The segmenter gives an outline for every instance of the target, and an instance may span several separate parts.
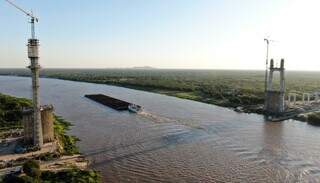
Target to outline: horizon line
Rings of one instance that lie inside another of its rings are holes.
[[[93,70],[95,69],[100,70],[107,69],[105,70],[112,69],[116,69],[120,70],[122,69],[141,70],[208,70],[227,71],[265,71],[265,69],[238,69],[222,68],[224,69],[219,68],[215,69],[209,68],[210,69],[198,68],[193,68],[195,69],[189,68],[165,68],[149,67],[143,68],[145,67],[121,67],[107,68],[85,67],[45,67],[40,70],[49,69],[84,69]],[[24,69],[28,70],[28,68],[26,67],[7,67],[3,68],[0,68],[0,70],[11,69]],[[286,71],[309,72],[320,72],[320,70],[287,70],[286,68]]]

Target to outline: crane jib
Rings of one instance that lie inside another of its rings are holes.
[[[32,11],[31,13],[23,9],[17,5],[13,3],[13,2],[9,0],[4,0],[6,1],[11,5],[25,14],[30,17],[36,19],[34,20],[38,21],[38,18],[34,16],[33,15]]]

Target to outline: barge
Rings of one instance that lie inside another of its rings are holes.
[[[131,109],[130,107],[134,105],[135,106],[136,106],[140,109],[142,109],[142,107],[138,105],[134,104],[118,99],[108,96],[101,94],[87,94],[89,95],[85,95],[85,97],[90,99],[96,102],[114,109],[120,111],[125,110],[129,110]]]

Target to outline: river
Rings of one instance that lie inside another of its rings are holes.
[[[40,80],[41,104],[54,104],[55,112],[74,124],[70,133],[77,136],[81,139],[79,145],[81,150],[92,162],[92,167],[100,171],[105,182],[320,182],[320,128],[312,126],[302,122],[291,120],[280,122],[266,122],[262,115],[238,113],[226,108],[178,98],[113,86],[44,78]],[[84,97],[85,94],[100,93],[142,105],[146,111],[141,114],[133,114],[126,111],[119,112],[94,102]],[[22,77],[0,76],[0,92],[21,97],[31,98],[31,79]]]

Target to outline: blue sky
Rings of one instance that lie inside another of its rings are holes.
[[[84,0],[57,0],[51,1],[41,0],[13,1],[26,9],[33,9],[34,13],[40,18],[37,28],[37,34],[41,43],[41,58],[40,62],[43,67],[104,68],[110,68],[142,66],[151,66],[161,68],[225,69],[264,69],[265,47],[263,38],[268,35],[277,40],[271,47],[271,57],[278,59],[284,57],[287,61],[287,69],[317,70],[320,66],[316,60],[320,58],[317,53],[318,32],[319,28],[316,17],[319,15],[315,7],[320,4],[315,0],[270,0],[266,1],[254,0],[117,0],[96,0],[92,1]],[[26,17],[2,0],[0,4],[0,21],[2,25],[0,37],[0,67],[23,67],[28,64],[25,45],[30,33]],[[292,36],[298,37],[298,46],[291,40]],[[308,60],[302,64],[301,59]]]

